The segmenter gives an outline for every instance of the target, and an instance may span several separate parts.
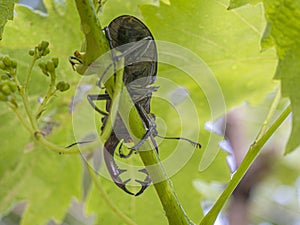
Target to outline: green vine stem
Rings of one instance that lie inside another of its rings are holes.
[[[19,109],[11,105],[8,106],[15,112],[15,113],[19,120],[29,133],[33,135],[38,143],[44,146],[48,149],[57,153],[62,154],[77,154],[89,151],[93,151],[97,145],[98,146],[99,146],[99,142],[95,142],[90,145],[79,149],[77,146],[72,148],[67,148],[60,146],[57,145],[47,140],[42,133],[33,129],[28,123],[23,116]]]
[[[31,125],[35,131],[35,132],[39,132],[39,128],[37,122],[34,117],[31,111],[31,109],[28,98],[26,94],[26,92],[24,88],[21,88],[20,90],[20,94],[22,98],[22,102],[23,100],[25,110],[28,117]]]
[[[37,58],[34,57],[31,63],[27,72],[23,86],[21,84],[17,76],[16,71],[12,70],[11,69],[10,73],[13,77],[15,81],[20,94],[24,105],[25,110],[30,122],[30,124],[33,128],[33,129],[37,131],[39,130],[36,122],[31,111],[31,107],[30,107],[28,98],[26,93],[27,91],[28,82],[33,68]],[[17,116],[25,127],[26,129],[32,133],[28,123],[27,122],[19,111],[17,106],[9,105],[10,108],[15,112]]]
[[[119,106],[121,94],[123,90],[123,68],[119,70],[118,70],[116,74],[116,79],[115,86],[112,98],[112,102],[110,111],[106,124],[100,137],[100,141],[104,144],[109,137],[112,131],[113,125],[116,118]],[[122,59],[116,64],[119,65],[123,65],[124,63],[124,59]],[[111,81],[115,78],[111,77],[109,82],[113,82]]]
[[[30,65],[25,78],[23,88],[25,93],[27,90],[28,84],[30,77],[31,74],[34,66],[38,58],[39,57],[34,56],[32,61]]]
[[[37,111],[36,115],[36,119],[39,119],[44,111],[47,104],[51,97],[55,94],[57,90],[55,88],[56,76],[55,71],[54,71],[50,73],[50,84],[48,88],[48,90],[44,98]]]
[[[251,165],[260,152],[260,151],[264,145],[285,120],[291,112],[290,104],[266,131],[261,135],[259,139],[254,141],[254,142],[250,147],[244,159],[237,170],[233,175],[231,180],[225,189],[211,209],[200,222],[200,225],[208,225],[213,224],[224,205],[227,200],[230,196]],[[276,97],[275,100],[276,102]]]
[[[188,218],[180,204],[177,198],[171,183],[162,166],[160,165],[158,156],[151,146],[150,141],[145,141],[139,152],[141,158],[151,177],[161,178],[161,182],[154,184],[155,189],[161,201],[168,220],[170,225],[187,225],[192,223]],[[97,20],[96,13],[91,1],[85,0],[75,0],[77,8],[81,21],[81,25],[86,41],[86,51],[82,56],[83,65],[76,69],[78,73],[83,74],[90,63],[102,54],[108,51],[109,47],[105,36],[102,31],[99,21]],[[120,114],[126,126],[131,133],[131,135],[136,143],[141,139],[146,132],[142,121],[126,88],[124,88],[121,93],[118,111]],[[106,90],[111,97],[113,96],[114,88],[112,80],[110,79],[105,84]]]
[[[261,138],[264,134],[265,133],[270,122],[274,114],[275,110],[276,110],[281,98],[281,92],[280,85],[276,91],[276,94],[273,101],[267,116],[266,117],[265,121],[264,121],[260,130],[255,140],[255,142]]]
[[[19,120],[29,133],[35,137],[36,141],[50,150],[51,150],[60,154],[77,154],[84,151],[88,151],[88,150],[92,151],[92,146],[87,147],[89,148],[81,149],[80,150],[77,148],[67,149],[64,147],[59,146],[49,141],[44,137],[42,133],[38,131],[28,124],[28,123],[18,108],[12,105],[9,105],[9,106],[14,112],[18,118]],[[27,102],[24,102],[24,106],[26,103]]]
[[[13,104],[8,104],[8,107],[12,109],[15,113],[19,120],[26,129],[30,134],[34,133],[34,132],[29,123],[25,119],[16,106],[12,105]]]
[[[75,0],[76,6],[80,17],[81,23],[81,29],[85,36],[85,43],[86,47],[85,52],[82,58],[82,65],[78,66],[76,69],[79,74],[83,74],[89,65],[95,60],[103,53],[109,51],[109,47],[106,39],[101,27],[100,21],[97,18],[95,10],[92,1],[86,0]]]
[[[34,66],[38,58],[34,57],[33,58],[29,68],[25,78],[24,85],[22,86],[16,76],[16,81],[19,88],[19,90],[24,106],[26,113],[29,119],[31,125],[35,131],[35,132],[39,132],[39,128],[37,122],[34,117],[32,112],[31,109],[27,95],[27,89],[29,80]]]

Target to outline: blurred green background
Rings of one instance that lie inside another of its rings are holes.
[[[219,83],[226,107],[227,120],[221,120],[225,117],[218,111],[219,118],[212,118],[212,112],[206,94],[189,75],[172,66],[163,64],[159,65],[158,77],[173,81],[180,89],[165,89],[162,80],[158,79],[159,92],[174,98],[183,97],[176,107],[184,109],[184,113],[178,116],[171,105],[154,97],[151,107],[160,122],[158,128],[169,135],[177,135],[184,130],[190,136],[200,133],[197,137],[203,146],[202,150],[195,150],[190,159],[171,179],[179,199],[190,218],[197,223],[222,191],[229,180],[232,172],[240,162],[256,135],[268,111],[278,84],[272,80],[275,71],[277,60],[274,49],[262,52],[260,48],[260,39],[266,24],[264,18],[262,5],[247,6],[227,11],[228,1],[224,0],[212,1],[170,1],[137,0],[131,1],[109,0],[100,11],[100,22],[105,26],[115,17],[125,14],[134,15],[141,19],[150,29],[156,40],[175,43],[191,51],[205,62]],[[105,203],[96,189],[90,182],[84,163],[79,156],[58,155],[36,144],[19,122],[14,114],[1,102],[0,149],[0,199],[1,225],[28,224],[85,224],[124,224]],[[18,60],[18,74],[22,80],[30,61],[27,51],[42,40],[50,41],[51,56],[58,56],[60,60],[59,71],[60,79],[71,82],[71,90],[53,100],[40,125],[45,129],[51,129],[48,138],[58,145],[65,146],[75,141],[73,133],[72,120],[69,107],[81,76],[72,71],[67,58],[83,44],[79,19],[72,1],[54,1],[48,0],[43,3],[39,1],[18,1],[28,6],[17,6],[14,20],[9,22],[4,30],[3,39],[0,43],[0,54],[7,54]],[[290,129],[290,118],[285,123],[264,148],[262,153],[230,200],[216,224],[283,224],[300,225],[300,154],[296,151],[283,158],[282,154]],[[138,224],[167,224],[162,207],[153,187],[148,188],[142,196],[134,197],[127,195],[116,187],[111,181],[99,176],[100,181],[111,199],[117,206]],[[226,124],[225,141],[220,142],[221,147],[231,152],[219,151],[219,148],[213,150],[217,155],[203,172],[199,170],[201,160],[207,149],[211,135],[209,121],[214,122],[214,131],[219,131],[220,124]],[[35,67],[30,84],[30,98],[32,105],[36,105],[49,80]],[[163,141],[159,147],[161,158],[167,158],[177,145],[182,152],[194,150],[189,144],[169,141]],[[191,99],[198,114],[198,124],[190,115],[187,99]],[[180,124],[179,119],[185,122]]]

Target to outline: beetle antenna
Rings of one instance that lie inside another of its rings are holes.
[[[81,141],[73,143],[65,147],[66,148],[70,148],[76,145],[79,145],[93,142],[96,140],[91,140],[89,141]]]
[[[168,137],[157,135],[156,136],[163,139],[169,139],[178,140],[182,140],[186,141],[190,143],[194,146],[198,148],[201,148],[202,147],[200,143],[192,141],[192,140],[182,137]]]

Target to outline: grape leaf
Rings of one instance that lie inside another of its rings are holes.
[[[11,111],[7,109],[5,104],[1,104],[1,123],[0,132],[1,138],[0,147],[1,151],[0,162],[0,207],[1,217],[6,213],[17,203],[21,201],[26,201],[26,208],[22,217],[21,224],[45,224],[51,219],[61,222],[71,203],[72,198],[80,196],[81,176],[82,171],[79,156],[59,155],[35,144],[32,139]],[[50,41],[50,57],[56,56],[60,58],[58,80],[66,79],[67,75],[73,73],[68,61],[68,57],[80,44],[81,37],[77,15],[73,4],[57,5],[50,0],[46,1],[48,15],[41,14],[21,5],[16,5],[16,15],[12,23],[7,24],[0,45],[2,54],[6,54],[16,59],[18,63],[17,75],[23,81],[32,58],[28,55],[28,50],[44,40]],[[48,137],[55,143],[62,146],[68,145],[73,142],[72,134],[71,119],[68,112],[68,107],[71,101],[71,92],[65,94],[63,98],[55,99],[49,106],[45,115],[58,125]],[[35,109],[39,98],[44,94],[49,82],[49,78],[43,75],[39,69],[35,66],[29,84],[30,104]],[[22,113],[24,108],[19,106]],[[73,37],[68,40],[64,37]],[[41,126],[46,123],[42,121]]]
[[[261,2],[261,0],[231,0],[228,9],[232,9],[237,8],[241,6],[245,5],[249,3],[249,4],[254,5],[258,3],[259,2]]]
[[[1,201],[0,208],[2,212],[10,205],[12,206],[16,201],[26,201],[27,205],[24,214],[23,213],[21,224],[45,224],[52,218],[58,221],[62,221],[70,205],[72,198],[80,195],[80,177],[81,179],[80,163],[77,157],[67,157],[55,154],[43,148],[35,147],[35,149],[30,152],[25,154],[19,161],[12,170],[6,172],[4,177],[0,180],[1,188]]]
[[[262,16],[262,7],[258,5],[254,7],[250,6],[236,10],[231,11],[227,11],[227,2],[223,1],[203,2],[197,5],[197,2],[173,1],[170,6],[162,4],[159,8],[153,6],[149,7],[143,6],[141,9],[147,23],[155,35],[155,39],[175,43],[194,52],[207,63],[220,85],[226,106],[228,109],[244,101],[249,101],[253,103],[257,103],[273,89],[275,84],[272,80],[272,76],[275,70],[276,58],[273,50],[262,52],[258,43],[259,43],[264,27],[264,20]],[[214,99],[207,104],[205,95],[210,93],[197,90],[194,85],[190,91],[195,100],[202,105],[197,106],[202,122],[214,119],[207,112],[211,111],[213,114],[221,116],[222,112],[222,107],[213,110],[209,107],[215,102],[212,102],[220,96],[216,94]],[[159,71],[159,76],[164,76],[169,79],[173,79],[184,86],[190,82],[178,71],[171,73],[163,73]],[[207,167],[218,153],[217,148],[207,150],[202,160],[200,167],[201,171]],[[192,79],[202,79],[198,71],[194,69],[193,73],[198,75],[191,74]],[[217,86],[209,88],[217,90]],[[190,15],[193,15],[193,20],[190,19]],[[192,127],[198,127],[188,124]],[[206,134],[202,133],[202,137]]]
[[[261,52],[260,47],[257,43],[260,39],[264,26],[264,20],[262,16],[262,6],[248,7],[232,11],[227,11],[226,1],[204,2],[198,5],[197,2],[173,1],[170,6],[162,4],[159,8],[152,6],[145,6],[141,7],[145,21],[155,35],[156,40],[171,41],[191,50],[202,58],[209,66],[213,71],[219,82],[223,91],[226,103],[229,108],[243,101],[251,101],[259,102],[274,86],[271,79],[272,73],[275,69],[276,62],[276,58],[273,51]],[[190,21],[190,13],[195,19]],[[172,75],[176,78],[181,76]]]
[[[300,33],[298,27],[300,23],[300,5],[299,1],[265,1],[264,2],[266,17],[268,22],[267,29],[264,36],[263,45],[265,40],[272,39],[277,51],[279,60],[275,76],[274,78],[281,80],[282,91],[282,95],[290,98],[293,114],[292,129],[290,137],[286,147],[285,154],[289,153],[296,149],[300,144],[299,136],[300,130],[300,111],[299,107],[300,101],[299,87],[300,83],[300,74],[298,68],[300,57],[300,39],[299,41]]]
[[[122,1],[112,0],[106,4],[102,17],[103,25],[107,25],[111,19],[123,14],[135,15],[147,25],[157,41],[165,41],[177,44],[193,52],[207,63],[217,79],[225,97],[225,105],[230,108],[244,101],[259,102],[277,85],[272,80],[277,60],[274,50],[262,52],[259,45],[265,23],[262,12],[262,6],[248,7],[230,11],[227,10],[227,1],[193,1],[175,0],[166,5],[162,1],[159,7],[151,5],[140,5],[141,13],[136,12],[135,7],[127,2],[124,7]],[[228,181],[230,171],[226,169],[225,154],[219,153],[217,158],[208,157],[204,167],[210,165],[209,169],[199,175],[198,164],[209,139],[209,133],[202,130],[205,122],[211,119],[210,108],[204,93],[194,82],[193,75],[201,76],[198,71],[194,70],[190,77],[185,73],[171,66],[159,64],[158,79],[156,85],[160,86],[158,93],[165,96],[175,90],[165,86],[161,78],[169,80],[186,89],[195,104],[200,120],[199,124],[195,122],[195,117],[192,117],[188,108],[184,102],[179,106],[186,109],[186,114],[178,118],[174,112],[153,96],[151,110],[157,117],[162,119],[168,128],[167,132],[171,136],[180,134],[179,126],[184,130],[188,130],[188,137],[192,137],[201,126],[200,137],[194,137],[202,143],[204,149],[196,152],[193,156],[177,174],[171,177],[182,204],[193,221],[197,221],[199,217],[198,199],[194,197],[197,193],[192,187],[192,179],[201,177],[206,180],[218,180],[224,182]],[[109,191],[110,195],[120,207],[123,212],[128,212],[135,220],[147,224],[152,224],[153,215],[159,215],[160,205],[151,200],[152,195],[148,193],[153,191],[150,187],[141,197],[135,200],[130,197],[123,196],[121,191],[113,189]],[[161,159],[167,158],[171,151],[177,146],[181,151],[175,154],[185,154],[193,148],[188,144],[166,141],[159,145]],[[90,214],[95,207],[102,208],[105,203],[96,198],[97,192],[94,188],[88,199],[87,204]],[[97,210],[99,224],[107,220],[105,211]],[[159,219],[159,224],[165,224],[165,220]],[[174,165],[182,163],[177,160]],[[147,209],[143,206],[147,201]],[[219,111],[219,115],[223,112]]]
[[[12,20],[13,18],[14,4],[15,0],[2,0],[0,3],[0,41],[2,38],[2,36],[5,24],[7,23],[7,20]]]
[[[276,58],[272,50],[260,53],[259,42],[264,25],[261,6],[248,7],[231,11],[227,11],[227,1],[203,1],[191,0],[161,1],[160,6],[140,5],[140,12],[137,7],[138,2],[146,3],[146,0],[125,2],[120,0],[110,0],[106,4],[101,17],[101,24],[107,25],[111,19],[123,14],[136,15],[145,22],[157,40],[175,43],[192,51],[206,62],[215,75],[223,92],[226,106],[230,108],[246,100],[254,102],[258,102],[272,90],[274,85],[271,81],[271,77],[275,68]],[[8,136],[14,131],[5,128],[11,124],[4,122],[1,126],[3,136],[10,143],[0,147],[8,156],[8,164],[1,167],[2,176],[1,181],[6,184],[2,193],[8,192],[12,197],[8,199],[1,197],[1,209],[7,210],[15,201],[28,200],[28,205],[23,220],[23,224],[43,224],[50,216],[60,220],[71,195],[78,196],[80,169],[78,158],[71,156],[59,156],[45,149],[35,148],[29,153],[23,153],[24,145],[32,142],[27,135],[17,133],[14,139]],[[1,52],[12,56],[18,59],[20,74],[25,74],[29,60],[26,49],[31,48],[42,40],[49,40],[52,53],[60,58],[59,72],[62,79],[75,83],[78,76],[66,76],[72,73],[67,57],[80,46],[79,22],[76,11],[70,0],[60,5],[48,0],[46,3],[48,15],[41,15],[23,7],[17,7],[14,23],[7,26],[4,35],[4,40],[1,44]],[[194,83],[193,78],[187,78],[186,73],[167,65],[161,64],[159,68],[158,77],[171,80],[185,88],[194,102],[201,121],[196,123],[184,101],[178,107],[188,109],[181,118],[177,118],[171,107],[166,107],[162,101],[153,99],[152,111],[167,124],[169,135],[180,133],[178,123],[183,117],[182,130],[188,130],[188,135],[192,136],[201,126],[201,133],[194,138],[200,141],[204,149],[210,137],[209,133],[202,130],[205,121],[212,119],[209,105],[202,90]],[[197,151],[185,165],[172,178],[178,195],[184,207],[193,220],[199,220],[200,208],[196,190],[192,187],[192,180],[196,178],[211,180],[225,181],[229,179],[229,173],[226,169],[225,154],[219,154],[208,171],[199,174],[198,169],[199,159],[204,152]],[[122,210],[140,224],[166,224],[158,198],[153,198],[154,192],[152,186],[140,197],[136,198],[126,195],[110,181],[103,181],[103,185],[113,200]],[[66,109],[72,94],[67,93],[60,104],[54,103],[51,109],[57,114],[55,117],[65,129],[55,130],[58,134],[51,136],[55,143],[70,143],[70,127],[66,126],[70,122]],[[120,219],[114,217],[94,188],[88,195],[87,206],[90,212],[96,212],[98,223],[112,221],[120,224]],[[182,156],[194,148],[187,143],[164,142],[159,147],[162,160],[172,154],[172,149],[177,146],[181,150],[177,155]],[[37,68],[33,74],[33,78],[30,84],[30,90],[33,99],[37,99],[47,83],[46,76],[41,76]],[[48,206],[43,194],[33,195],[34,189],[30,184],[41,187],[40,192],[57,199],[51,199]],[[158,79],[159,93],[163,94],[174,90],[162,85],[164,81]],[[13,140],[20,140],[25,141],[16,147],[12,146]],[[63,198],[63,206],[57,206],[59,198]],[[209,157],[208,164],[215,158]],[[35,157],[45,165],[39,164]],[[15,193],[24,188],[19,195]],[[64,190],[69,193],[63,197]],[[67,166],[63,170],[61,163]],[[57,181],[53,176],[56,171]],[[72,181],[74,190],[70,188]],[[195,69],[194,74],[200,74]],[[176,161],[173,165],[182,162]],[[49,167],[52,161],[54,166]],[[216,114],[222,114],[221,110]],[[50,162],[46,162],[47,157]]]
[[[227,1],[191,1],[177,0],[168,5],[161,4],[159,8],[154,6],[141,6],[144,19],[157,40],[172,42],[191,50],[206,62],[217,79],[221,87],[227,109],[237,105],[244,101],[258,103],[277,85],[272,80],[277,60],[273,49],[262,53],[259,45],[265,22],[262,14],[263,10],[261,5],[244,7],[236,10],[228,11]],[[197,221],[197,209],[190,207],[195,199],[189,198],[186,190],[192,191],[191,184],[186,177],[200,177],[204,179],[226,181],[229,177],[229,170],[224,170],[225,164],[222,160],[222,153],[215,158],[218,152],[218,146],[214,149],[205,149],[209,138],[207,132],[201,130],[199,139],[204,147],[200,167],[200,171],[210,166],[207,171],[197,174],[197,159],[192,158],[181,171],[172,178],[179,196],[186,196],[181,199],[183,205],[193,220]],[[176,70],[168,70],[164,71],[161,65],[158,75],[171,80],[187,88],[194,101],[199,113],[201,128],[205,122],[211,119],[209,103],[205,101],[205,94],[193,85],[186,75]],[[158,117],[162,117],[167,124],[174,129],[178,126],[178,120],[161,110],[153,104],[153,111]],[[198,126],[193,119],[193,117],[187,122],[183,122],[183,129],[188,129],[192,132],[197,132]],[[196,76],[202,77],[196,70],[190,75],[194,80]],[[164,87],[160,85],[159,92],[163,91]],[[169,150],[160,148],[163,153]],[[221,115],[222,111],[214,113]],[[186,150],[190,147],[180,148]],[[195,153],[195,157],[200,156]]]
[[[293,1],[289,0],[283,1],[278,0],[274,1],[264,0],[265,16],[267,20],[267,23],[261,43],[262,43],[262,48],[265,49],[275,46],[279,60],[274,78],[274,79],[281,80],[282,95],[290,98],[293,113],[292,130],[285,150],[285,154],[292,152],[300,145],[299,135],[300,131],[300,119],[299,100],[300,98],[298,88],[300,84],[300,74],[297,68],[300,57],[300,40],[299,42],[300,33],[298,26],[300,23],[300,5],[299,1]],[[254,1],[240,1],[231,1],[230,5],[237,6],[243,5],[245,3],[249,3]]]

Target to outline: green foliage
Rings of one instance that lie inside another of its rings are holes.
[[[69,113],[69,106],[80,76],[73,72],[68,60],[75,50],[80,48],[83,37],[80,31],[80,23],[76,8],[71,0],[59,3],[53,0],[46,0],[47,15],[43,15],[21,6],[16,6],[16,16],[12,23],[7,24],[0,46],[0,67],[2,76],[0,82],[0,113],[1,117],[0,136],[4,140],[0,142],[0,217],[4,216],[19,202],[26,201],[26,209],[22,217],[21,224],[45,224],[52,218],[59,222],[63,220],[74,196],[85,203],[87,214],[96,214],[96,224],[123,224],[127,217],[138,224],[167,224],[166,218],[154,188],[150,187],[141,197],[133,197],[125,194],[110,181],[100,176],[95,177],[99,180],[100,189],[93,183],[87,182],[79,155],[57,154],[59,147],[57,151],[49,151],[46,143],[39,140],[39,134],[34,132],[36,127],[24,129],[12,109],[16,108],[26,115],[26,108],[13,103],[21,100],[23,94],[16,95],[19,85],[7,72],[13,69],[28,89],[29,100],[28,106],[32,108],[39,120],[38,127],[43,127],[45,119],[58,124],[46,138],[59,146],[67,146],[74,142],[71,117]],[[267,25],[263,13],[264,9],[262,4],[255,5],[259,1],[232,0],[229,7],[226,0],[213,1],[183,0],[164,1],[140,0],[129,1],[109,0],[100,11],[100,23],[105,26],[114,18],[123,14],[137,15],[149,28],[156,40],[175,43],[193,52],[207,64],[216,78],[222,91],[227,110],[245,101],[258,104],[273,90],[277,83],[272,81],[273,76],[281,81],[283,94],[291,99],[293,114],[293,129],[286,153],[294,150],[299,144],[300,117],[297,87],[299,80],[297,65],[299,48],[299,32],[296,26],[300,7],[298,1],[264,1]],[[200,221],[203,213],[198,201],[208,196],[203,195],[210,187],[203,182],[215,181],[226,183],[231,177],[225,161],[226,154],[215,149],[211,152],[204,152],[210,138],[210,133],[201,129],[199,139],[204,149],[194,153],[184,167],[180,169],[172,179],[179,200],[192,221]],[[166,133],[171,136],[177,136],[183,130],[188,130],[188,136],[197,133],[198,129],[211,119],[210,103],[206,98],[206,94],[187,73],[167,64],[159,64],[158,77],[170,80],[187,89],[196,106],[200,121],[196,123],[190,116],[192,112],[184,102],[177,107],[184,110],[184,122],[178,127],[179,117],[171,106],[158,99],[153,99],[151,111],[167,125]],[[13,1],[3,1],[0,5],[0,34],[6,20],[12,18]],[[166,159],[173,154],[172,149],[177,143],[164,140],[159,146],[161,160]],[[213,155],[206,157],[209,168],[199,173],[199,163],[206,153]],[[194,149],[187,143],[178,143],[182,152],[175,152],[180,156]],[[29,81],[26,77],[32,58],[38,59],[44,57],[32,70]],[[158,79],[159,92],[166,95],[173,90],[164,86],[163,79]],[[196,68],[190,71],[201,79],[201,73]],[[275,51],[267,48],[275,45],[279,61],[276,70],[277,60]],[[47,95],[42,104],[38,105],[37,99]],[[200,197],[193,185],[195,179],[194,186],[203,189]],[[9,110],[3,101],[14,104]],[[233,188],[240,176],[228,185]],[[223,112],[221,107],[215,113],[221,117]],[[249,159],[243,169],[247,169],[251,163]],[[163,130],[164,125],[158,125],[159,132]],[[64,93],[55,96],[56,90]],[[235,9],[247,3],[251,5]],[[218,192],[210,196],[214,200]],[[224,206],[227,197],[219,206]],[[290,15],[292,19],[282,15]],[[47,86],[49,91],[44,93]],[[5,11],[11,13],[1,14]]]
[[[262,41],[262,48],[266,49],[270,47],[275,46],[279,60],[274,78],[280,80],[281,80],[282,94],[290,99],[293,111],[293,123],[291,135],[285,151],[286,154],[296,149],[300,144],[299,136],[300,128],[300,113],[298,105],[299,105],[299,93],[298,89],[300,80],[299,79],[300,74],[297,68],[299,60],[299,52],[300,52],[298,23],[300,23],[300,6],[298,1],[274,1],[264,0],[263,3],[265,10],[265,15],[267,22]],[[246,3],[255,3],[258,1],[231,1],[230,6],[235,7],[240,6]]]
[[[156,39],[173,42],[181,45],[191,50],[203,59],[210,67],[221,85],[227,107],[229,108],[245,100],[258,103],[261,96],[265,96],[273,89],[274,85],[270,80],[274,72],[276,62],[276,58],[273,51],[261,52],[260,47],[257,43],[260,39],[264,26],[264,20],[262,16],[262,7],[260,6],[242,8],[234,11],[227,11],[227,1],[205,1],[200,4],[196,1],[192,1],[187,4],[185,0],[180,1],[175,1],[170,5],[161,4],[160,7],[148,6],[141,7],[145,19],[154,34]],[[174,79],[181,79],[179,75],[174,77]],[[190,19],[190,15],[193,15],[193,20]]]
[[[232,9],[237,8],[241,6],[246,5],[247,3],[251,3],[249,4],[254,5],[258,3],[259,2],[261,2],[261,0],[230,0],[229,6],[228,9]]]
[[[7,20],[12,20],[13,18],[13,13],[15,0],[2,0],[0,3],[0,13],[1,11],[0,18],[0,41],[2,38],[2,36],[5,24],[7,23]]]
[[[81,174],[80,163],[77,158],[71,157],[66,157],[50,152],[43,148],[33,145],[33,149],[27,153],[18,152],[18,160],[13,165],[1,164],[1,171],[7,171],[1,178],[1,202],[0,209],[2,213],[6,211],[19,200],[27,202],[27,206],[23,216],[21,224],[44,224],[48,222],[50,218],[54,218],[56,221],[60,221],[64,218],[66,210],[69,208],[71,199],[76,196],[79,197],[80,193],[80,180]],[[25,134],[16,134],[14,138],[21,138]],[[7,146],[2,146],[11,151],[18,146],[11,148]],[[10,160],[7,154],[4,153],[7,160]],[[23,146],[18,149],[27,149]]]
[[[18,202],[26,201],[26,209],[22,218],[21,224],[45,224],[52,218],[58,221],[62,220],[71,203],[71,199],[75,197],[80,198],[81,172],[81,164],[78,156],[71,156],[67,157],[48,151],[45,147],[35,144],[32,139],[12,111],[7,108],[5,104],[1,103],[1,123],[0,132],[3,139],[1,143],[0,172],[1,199],[0,204],[1,217]],[[43,42],[34,49],[30,50],[28,55],[28,50],[43,40],[49,40],[52,46],[58,46],[52,50],[61,58],[60,69],[58,75],[60,79],[64,79],[68,73],[72,73],[72,68],[68,65],[67,55],[80,43],[80,34],[73,35],[72,26],[63,30],[56,28],[63,14],[59,14],[55,5],[48,1],[48,13],[47,20],[43,15],[35,13],[29,9],[21,6],[16,6],[16,16],[13,22],[6,26],[3,39],[0,43],[1,53],[14,58],[10,63],[7,56],[1,57],[4,66],[2,70],[10,71],[9,66],[15,68],[14,60],[19,64],[15,71],[22,83],[26,80],[32,56],[38,58],[49,54],[48,42]],[[67,119],[69,100],[64,102],[61,98],[59,103],[48,105],[47,110],[58,113],[54,115],[47,113],[48,120],[60,124],[60,129],[55,129],[55,133],[48,138],[54,139],[56,143],[63,146],[72,141],[70,125],[72,121]],[[42,75],[38,67],[34,67],[28,85],[30,96],[30,105],[33,111],[38,111],[37,104],[37,99],[43,96],[48,85],[49,79]],[[1,81],[2,91],[6,91],[4,82],[9,82],[8,86],[12,87],[12,72],[8,77],[4,74]],[[64,41],[57,36],[53,35],[54,31],[58,34],[67,33],[74,37],[72,42]],[[58,67],[58,58],[50,60],[54,67]],[[75,21],[73,12],[64,21],[68,20]],[[70,4],[67,9],[74,12],[75,8]],[[48,124],[40,120],[41,129]],[[25,114],[24,107],[19,106],[21,113]],[[46,72],[54,72],[49,66]],[[16,99],[20,102],[20,96],[16,94]],[[62,121],[60,112],[65,115]],[[41,114],[46,109],[40,108]],[[10,89],[15,92],[15,87]],[[71,96],[65,96],[67,100]]]
[[[271,39],[276,48],[279,61],[275,75],[275,79],[281,80],[282,94],[290,99],[293,113],[293,123],[292,130],[289,141],[287,145],[285,153],[288,153],[296,149],[300,144],[299,136],[300,128],[300,113],[299,104],[300,94],[299,96],[300,74],[298,69],[297,69],[300,58],[300,44],[299,37],[300,33],[298,26],[300,23],[300,5],[299,1],[271,1],[265,0],[264,5],[266,11],[267,27],[267,32],[265,32],[263,43]]]

